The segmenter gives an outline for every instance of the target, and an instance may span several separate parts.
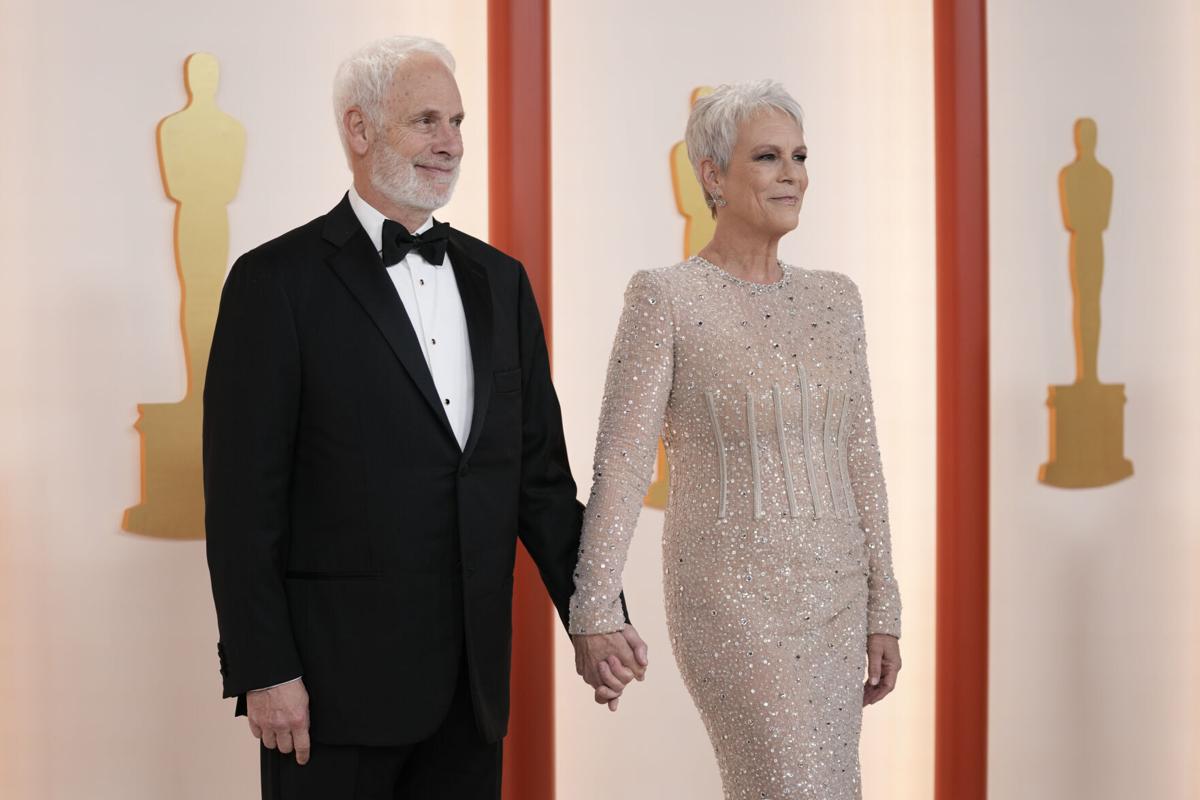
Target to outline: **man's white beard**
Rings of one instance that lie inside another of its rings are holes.
[[[451,199],[459,174],[456,164],[449,184],[439,187],[417,175],[415,163],[405,159],[389,148],[383,148],[375,154],[370,169],[372,183],[376,189],[395,205],[413,208],[431,212],[445,206]]]

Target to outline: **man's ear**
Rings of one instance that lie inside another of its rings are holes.
[[[360,157],[365,155],[369,149],[370,139],[368,126],[364,115],[359,107],[353,105],[344,112],[342,122],[349,148],[351,152]]]

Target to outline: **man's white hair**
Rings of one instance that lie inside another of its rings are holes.
[[[350,157],[349,143],[343,120],[346,110],[357,106],[369,122],[378,128],[382,123],[384,102],[391,88],[395,73],[401,64],[416,54],[429,54],[441,60],[453,74],[456,66],[453,56],[443,44],[432,39],[414,36],[392,36],[368,44],[343,61],[335,75],[333,89],[333,108],[340,139],[348,161]]]
[[[742,122],[765,111],[778,111],[788,115],[803,129],[803,113],[800,106],[778,81],[764,80],[721,85],[711,94],[698,99],[693,107],[687,124],[685,138],[689,159],[704,192],[705,200],[710,209],[716,204],[705,188],[700,171],[701,161],[711,159],[721,173],[728,168],[736,140],[738,128]]]

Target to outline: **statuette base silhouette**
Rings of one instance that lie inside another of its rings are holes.
[[[1047,404],[1050,414],[1050,460],[1041,466],[1039,480],[1049,485],[1064,488],[1085,488],[1105,486],[1133,475],[1133,464],[1124,455],[1123,411],[1126,401],[1124,384],[1104,384],[1096,382],[1081,382],[1071,385],[1050,386]]]
[[[205,534],[201,449],[201,416],[198,402],[186,400],[182,402],[139,404],[139,418],[135,426],[140,436],[143,464],[142,503],[126,509],[123,527],[126,531],[159,538],[184,539],[203,539]]]

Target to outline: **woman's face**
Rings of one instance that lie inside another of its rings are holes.
[[[782,236],[796,227],[808,178],[805,164],[807,150],[801,128],[788,114],[770,111],[755,116],[740,125],[728,168],[724,174],[716,173],[715,166],[710,166],[718,195],[724,198],[728,205],[717,209],[718,224],[724,219],[735,220],[768,236]]]

